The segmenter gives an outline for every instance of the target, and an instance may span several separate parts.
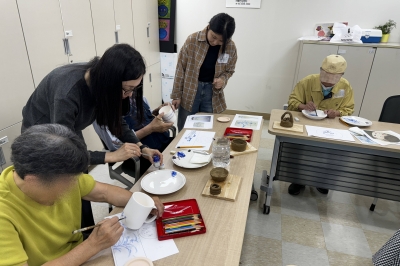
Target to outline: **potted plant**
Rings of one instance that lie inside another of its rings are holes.
[[[388,42],[389,36],[392,29],[396,28],[396,22],[394,20],[388,19],[390,20],[383,25],[376,26],[375,29],[380,29],[382,32],[382,37],[381,42],[384,43]]]

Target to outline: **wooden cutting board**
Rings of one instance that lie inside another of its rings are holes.
[[[242,178],[238,176],[230,174],[229,174],[227,178],[224,182],[216,182],[211,179],[209,179],[204,188],[202,194],[204,196],[216,198],[224,200],[233,201],[235,201],[238,193]],[[211,195],[210,192],[210,186],[215,183],[221,186],[221,193],[217,195]]]
[[[230,155],[236,156],[250,153],[257,152],[257,149],[249,143],[247,143],[246,150],[242,152],[233,151],[231,147],[230,151]]]
[[[280,126],[280,121],[275,121],[273,125],[273,128],[276,129],[291,131],[298,132],[302,133],[303,131],[303,125],[297,124],[293,124],[293,127],[289,128],[284,127]]]

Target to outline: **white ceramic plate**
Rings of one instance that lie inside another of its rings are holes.
[[[370,120],[363,118],[355,116],[344,116],[339,118],[341,119],[341,120],[348,124],[361,127],[370,126],[372,125],[372,122]]]
[[[209,158],[207,162],[203,163],[192,163],[190,162],[192,158],[195,153],[193,149],[188,149],[184,150],[181,150],[174,154],[174,155],[172,158],[173,163],[178,166],[180,167],[187,168],[199,168],[207,165],[211,160],[212,156],[209,156]],[[195,151],[198,152],[203,152],[201,151]],[[178,153],[180,153],[179,155],[178,157]]]
[[[157,195],[163,195],[172,193],[177,191],[182,188],[186,184],[186,180],[185,176],[181,173],[170,169],[160,170],[154,171],[150,173],[143,177],[141,181],[141,185],[142,189],[149,193]]]
[[[316,116],[315,111],[312,111],[302,110],[303,115],[310,119],[315,120],[321,120],[327,117],[327,114],[323,113],[325,112],[321,110],[316,110],[317,114]]]

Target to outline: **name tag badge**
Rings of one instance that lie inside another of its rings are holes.
[[[226,64],[227,63],[229,58],[229,54],[224,54],[223,56],[219,57],[218,58],[217,62],[220,63]]]
[[[343,98],[345,95],[345,91],[342,89],[340,90],[335,94],[333,98]]]

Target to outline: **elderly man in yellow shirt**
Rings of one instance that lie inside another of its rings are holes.
[[[295,111],[300,111],[304,110],[313,111],[318,109],[322,110],[326,113],[328,118],[332,118],[351,115],[354,110],[354,99],[353,90],[348,81],[342,77],[347,67],[347,62],[341,55],[328,55],[323,61],[320,70],[320,74],[313,74],[306,77],[299,81],[289,97],[288,106],[288,110]],[[292,183],[287,190],[292,195],[298,195],[303,187],[305,186]],[[324,194],[329,193],[328,189],[317,188],[318,191]]]

